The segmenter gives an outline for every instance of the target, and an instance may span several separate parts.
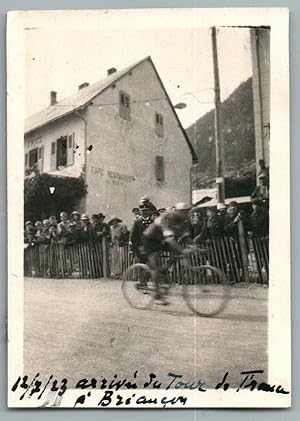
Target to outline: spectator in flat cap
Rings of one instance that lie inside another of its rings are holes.
[[[226,235],[231,237],[234,238],[238,238],[238,229],[237,225],[238,223],[242,218],[242,216],[239,211],[237,202],[235,201],[231,201],[227,210],[226,214],[224,218],[224,230]]]
[[[50,241],[51,244],[58,244],[59,242],[59,238],[58,234],[57,227],[56,227],[53,225],[51,225],[49,229]]]
[[[131,212],[132,212],[134,216],[134,220],[138,219],[140,215],[140,211],[138,207],[134,207]]]
[[[109,237],[110,235],[110,229],[109,225],[104,222],[105,218],[105,216],[102,212],[98,214],[93,214],[92,217],[92,223],[96,238],[96,241],[101,241],[103,237]]]
[[[263,173],[259,175],[258,179],[259,185],[256,187],[251,195],[251,200],[257,199],[261,200],[267,207],[269,203],[269,190],[268,177]]]
[[[143,233],[148,226],[152,223],[151,214],[151,210],[147,207],[141,204],[140,211],[140,216],[134,223],[129,235],[129,244],[131,253],[138,258],[139,262],[146,263],[147,259],[143,253],[142,247],[143,241]]]
[[[95,235],[94,231],[93,226],[88,215],[86,214],[82,214],[81,219],[81,228],[80,235],[81,241],[88,242],[92,245],[95,241]]]
[[[268,213],[259,199],[254,199],[252,203],[252,207],[253,211],[249,217],[249,232],[250,232],[256,237],[266,237],[268,236],[269,228],[269,218]]]
[[[220,218],[217,213],[216,209],[212,207],[213,208],[207,208],[206,214],[206,218],[204,218],[204,219],[201,231],[199,235],[195,238],[195,242],[198,243],[204,240],[208,239],[217,238],[223,235],[223,229],[222,222]]]
[[[203,223],[203,218],[201,218],[201,210],[198,208],[194,207],[193,209],[192,207],[189,213],[190,229],[192,238],[194,238],[199,235],[202,229]]]

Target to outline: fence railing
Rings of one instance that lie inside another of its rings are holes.
[[[121,246],[115,244],[111,246],[104,238],[102,242],[92,243],[81,243],[70,245],[51,244],[47,245],[35,245],[24,250],[24,276],[58,278],[99,278],[103,277],[120,278],[125,269],[137,261],[129,252],[129,247],[126,243]],[[210,253],[204,254],[197,254],[190,257],[194,266],[208,264],[221,269],[226,275],[229,282],[234,283],[245,281],[268,283],[269,269],[269,244],[266,238],[246,238],[243,243],[236,239],[229,237],[221,237],[203,241],[200,247],[207,248]],[[180,262],[173,265],[173,270],[169,272],[169,276],[180,279]],[[165,266],[168,259],[173,253],[164,253],[161,266]]]

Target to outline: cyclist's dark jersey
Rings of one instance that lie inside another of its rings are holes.
[[[156,218],[152,224],[143,232],[143,241],[144,249],[146,253],[150,253],[154,251],[165,250],[166,248],[165,239],[170,238],[177,238],[181,236],[185,233],[186,229],[185,220],[175,212],[170,211],[163,214]]]

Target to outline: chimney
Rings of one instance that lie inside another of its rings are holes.
[[[112,67],[113,68],[109,68],[107,71],[107,76],[108,76],[116,72],[118,70],[116,68]]]
[[[57,92],[55,91],[51,91],[50,94],[50,105],[53,105],[57,103]]]
[[[87,82],[85,82],[83,83],[78,86],[78,90],[80,90],[89,86],[89,83]]]

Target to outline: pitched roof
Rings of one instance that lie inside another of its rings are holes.
[[[190,150],[194,162],[197,162],[197,157],[192,145],[175,111],[159,75],[150,56],[147,57],[121,70],[117,71],[103,79],[93,84],[79,90],[72,95],[30,116],[25,121],[25,134],[26,134],[45,125],[69,114],[85,106],[100,93],[111,86],[115,82],[124,76],[129,72],[142,63],[146,61],[150,62],[154,70],[176,119]]]
[[[54,105],[50,105],[46,108],[26,118],[25,123],[25,134],[66,115],[71,113],[87,104],[92,99],[101,92],[126,74],[135,67],[148,59],[147,57],[121,70],[117,71],[103,79],[97,82],[79,90],[72,95],[58,102]]]

